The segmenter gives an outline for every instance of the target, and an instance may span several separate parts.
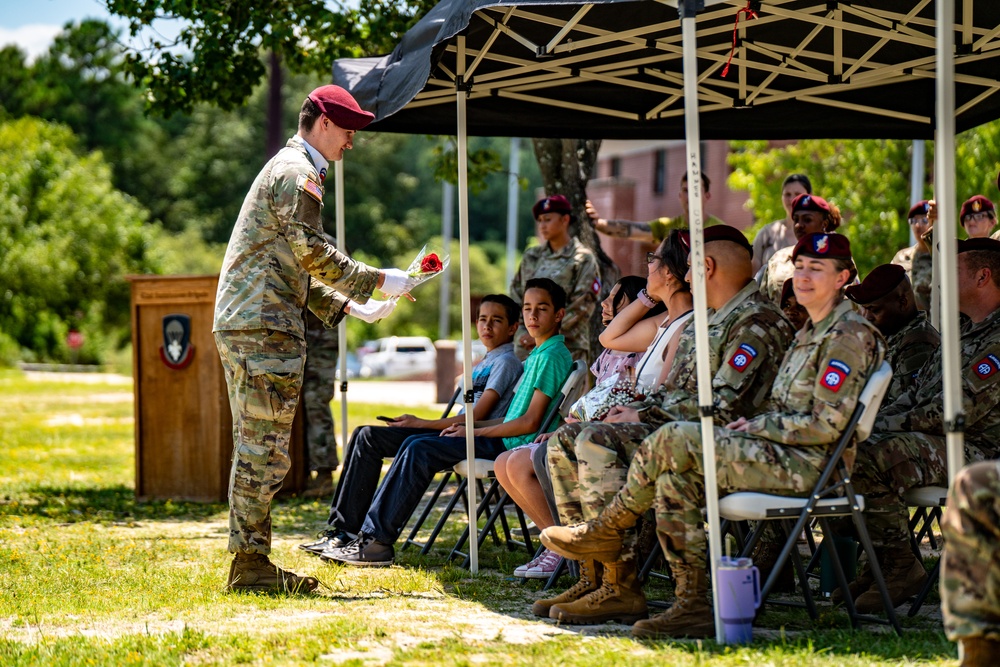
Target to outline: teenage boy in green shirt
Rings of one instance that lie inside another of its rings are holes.
[[[536,346],[525,361],[523,375],[504,418],[474,423],[475,454],[477,458],[495,459],[501,452],[532,441],[540,427],[553,399],[560,390],[570,371],[572,358],[558,330],[565,313],[566,292],[550,278],[539,278],[526,281],[521,317]],[[401,486],[426,488],[433,476],[465,459],[466,451],[464,422],[448,426],[438,435],[414,435],[404,442],[394,464],[397,474],[383,482],[372,505],[373,510],[386,504],[381,501],[382,496],[399,497]],[[393,564],[395,543],[403,528],[399,521],[384,521],[370,510],[357,539],[342,548],[325,550],[320,556],[323,560],[358,566],[387,566]],[[396,511],[395,515],[408,516],[408,512]]]

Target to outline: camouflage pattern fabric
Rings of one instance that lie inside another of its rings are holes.
[[[783,219],[769,224],[759,230],[753,239],[753,256],[754,266],[762,268],[766,267],[769,260],[777,251],[790,246],[794,246],[797,241],[793,231],[794,225]]]
[[[333,301],[339,306],[331,312],[340,313],[348,298],[364,304],[377,286],[379,270],[355,261],[338,251],[323,233],[321,218],[323,189],[315,166],[308,156],[302,139],[295,135],[278,154],[268,162],[256,178],[244,201],[226,252],[217,292],[214,331],[270,330],[283,331],[304,339],[305,333],[302,314],[312,285],[318,293],[308,300]],[[329,324],[333,323],[329,316],[323,319]]]
[[[264,329],[256,331],[216,332],[215,338],[226,376],[233,419],[234,448],[229,487],[229,551],[234,552],[269,554],[271,542],[270,501],[280,488],[290,466],[288,450],[295,411],[298,402],[306,351],[304,341],[285,332]]]
[[[931,254],[927,252],[918,252],[916,245],[899,250],[890,263],[902,266],[906,271],[915,295],[915,301],[918,309],[924,311],[929,310],[932,277],[931,273],[932,269]]]
[[[335,393],[339,335],[337,328],[327,328],[311,311],[307,311],[306,322],[306,335],[307,355],[303,380],[302,399],[306,429],[306,471],[333,471],[339,466],[334,418],[330,404]]]
[[[556,253],[547,244],[526,249],[510,287],[510,296],[520,305],[523,301],[526,281],[535,278],[549,278],[566,290],[566,310],[559,331],[565,338],[565,343],[574,360],[583,359],[589,365],[593,360],[590,353],[590,319],[596,307],[601,286],[598,262],[593,251],[572,236],[570,242]],[[514,336],[515,353],[524,362],[529,352],[519,342],[527,332],[522,322]]]
[[[793,276],[794,270],[794,263],[790,260],[795,246],[789,246],[776,251],[765,266],[760,281],[760,288],[765,297],[775,304],[779,303],[784,282]]]
[[[1000,461],[993,460],[970,465],[958,473],[949,494],[941,525],[944,538],[940,590],[945,631],[951,640],[975,637],[983,637],[1000,641],[1000,562],[996,555],[1000,549]]]
[[[710,314],[708,323],[710,368],[713,376],[713,397],[717,423],[724,425],[746,415],[755,414],[769,391],[783,357],[794,336],[792,328],[776,305],[764,299],[755,282],[751,281],[718,311]],[[672,421],[686,421],[699,419],[696,367],[694,321],[693,317],[682,333],[673,365],[662,387],[643,400],[630,405],[640,411],[641,421],[655,428]]]
[[[852,476],[856,489],[866,497],[866,519],[873,543],[882,546],[908,539],[907,519],[908,513],[902,494],[910,488],[929,485],[947,485],[947,477],[943,415],[942,362],[939,348],[924,365],[918,375],[916,385],[879,411],[871,437],[859,445],[857,464]],[[963,408],[965,416],[965,461],[1000,458],[1000,352],[1000,309],[981,322],[974,323],[967,319],[963,322],[961,344]]]
[[[693,326],[689,323],[679,344],[673,367],[666,381],[668,388],[632,405],[640,410],[641,424],[572,423],[561,427],[548,442],[550,474],[562,525],[568,525],[596,517],[624,481],[625,471],[640,440],[667,421],[694,419],[698,416]],[[777,363],[792,338],[791,326],[776,307],[762,299],[756,284],[752,280],[719,310],[711,314],[709,325],[710,358],[717,423],[726,424],[745,414],[752,414],[765,397],[777,372]]]
[[[799,495],[812,489],[827,462],[830,447],[835,444],[849,421],[866,382],[883,358],[883,341],[874,328],[853,311],[849,303],[843,301],[819,325],[807,324],[796,336],[793,347],[786,354],[762,413],[749,420],[746,432],[715,427],[719,490],[724,493],[746,490]],[[706,541],[701,512],[705,504],[700,421],[667,424],[645,439],[634,455],[620,499],[636,514],[654,506],[658,531],[668,559],[698,567],[705,566]]]
[[[915,386],[919,371],[940,347],[940,335],[930,324],[925,313],[920,312],[899,331],[887,339],[887,360],[894,371],[892,380],[883,403],[888,404],[894,402],[904,393]]]

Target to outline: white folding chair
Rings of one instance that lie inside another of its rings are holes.
[[[785,530],[785,544],[761,592],[761,601],[766,600],[787,560],[791,558],[803,590],[806,608],[813,619],[819,618],[797,546],[798,536],[813,519],[817,519],[825,537],[822,547],[827,549],[853,627],[858,627],[861,621],[888,623],[901,635],[902,631],[889,596],[863,517],[864,499],[854,491],[843,454],[855,437],[859,443],[870,435],[876,415],[892,378],[892,370],[887,362],[883,362],[868,380],[853,414],[812,492],[806,497],[793,497],[753,492],[737,492],[719,499],[720,516],[729,521],[757,521],[757,525],[743,549],[743,555],[749,555],[762,533],[767,521],[779,520]],[[833,542],[829,518],[848,516],[852,518],[861,544],[869,559],[873,576],[880,591],[888,620],[858,614],[850,595],[846,594],[848,582]]]
[[[916,556],[922,559],[919,545],[926,535],[932,548],[938,548],[933,532],[933,525],[936,520],[940,527],[941,512],[946,503],[948,489],[940,486],[915,487],[903,494],[908,507],[917,507],[916,511],[910,522],[911,538],[911,546]],[[940,558],[929,573],[927,581],[912,603],[907,615],[912,617],[917,614],[927,596],[938,581],[940,562]]]

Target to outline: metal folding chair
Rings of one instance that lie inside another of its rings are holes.
[[[785,543],[772,571],[761,591],[761,602],[766,600],[787,560],[791,558],[801,585],[806,607],[813,620],[819,617],[797,546],[798,537],[810,522],[816,518],[825,538],[821,547],[828,551],[838,584],[844,593],[844,602],[854,628],[864,621],[891,625],[900,636],[902,630],[887,590],[863,516],[864,498],[855,492],[843,454],[855,437],[861,442],[870,435],[875,418],[891,379],[892,371],[888,363],[884,361],[868,380],[852,416],[811,493],[803,498],[752,492],[736,492],[720,499],[720,516],[729,521],[758,521],[757,525],[744,547],[742,555],[749,555],[762,534],[766,521],[779,521],[785,531]],[[848,582],[833,542],[829,518],[848,516],[852,518],[860,542],[870,561],[872,574],[880,591],[888,620],[858,614],[851,597],[847,594]]]
[[[918,508],[910,522],[911,536],[911,546],[918,558],[922,558],[919,546],[925,536],[929,539],[932,548],[937,548],[937,543],[933,533],[933,525],[936,520],[940,528],[941,512],[946,503],[947,488],[935,486],[913,488],[905,493],[904,497],[908,506]],[[927,581],[912,603],[907,615],[913,617],[918,613],[928,594],[937,583],[941,564],[939,560],[930,571]]]

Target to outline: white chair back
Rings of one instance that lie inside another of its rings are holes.
[[[867,439],[871,433],[877,413],[882,403],[892,378],[892,369],[888,362],[883,360],[879,367],[868,380],[858,402],[864,405],[863,413],[856,426],[855,433],[859,442]]]

